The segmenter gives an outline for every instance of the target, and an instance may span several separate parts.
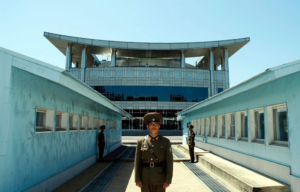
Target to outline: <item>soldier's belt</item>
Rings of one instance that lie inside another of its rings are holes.
[[[149,162],[151,163],[142,163],[143,167],[152,167],[150,168],[157,167],[162,167],[163,165],[163,163]]]

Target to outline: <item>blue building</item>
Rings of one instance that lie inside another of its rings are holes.
[[[0,192],[17,191],[51,191],[68,180],[72,178],[96,162],[98,149],[96,140],[100,125],[107,125],[105,133],[106,139],[105,155],[121,145],[121,124],[122,118],[131,118],[131,115],[127,113],[116,105],[65,70],[0,47],[0,78],[1,82],[0,87]]]
[[[122,129],[146,129],[143,120],[143,116],[150,111],[155,111],[161,113],[164,118],[161,129],[172,130],[182,129],[180,123],[176,119],[176,113],[220,92],[229,88],[229,58],[250,41],[250,38],[203,42],[175,43],[148,43],[126,42],[110,41],[67,36],[45,32],[44,35],[56,48],[66,56],[66,65],[65,69],[112,101],[134,117],[129,120],[123,120],[122,125]],[[199,58],[195,64],[187,64],[184,58],[197,57]],[[99,61],[96,55],[111,57],[110,61],[105,60]]]
[[[207,150],[213,153],[249,168],[274,178],[290,185],[292,191],[299,191],[300,187],[300,128],[299,116],[300,112],[300,60],[268,69],[254,77],[218,94],[213,96],[182,111],[177,114],[177,118],[186,127],[187,123],[194,125],[194,130],[196,134],[195,142],[197,147]],[[185,144],[189,129],[185,128],[183,141]]]

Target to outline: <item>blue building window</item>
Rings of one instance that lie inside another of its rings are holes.
[[[208,98],[208,88],[204,87],[179,87],[157,86],[94,86],[94,89],[112,101],[155,101],[178,102],[199,102],[204,100]]]
[[[223,90],[223,88],[217,88],[218,93],[222,92]]]
[[[262,110],[256,111],[255,112],[255,133],[256,139],[265,139],[265,135],[264,122],[264,113],[263,108]]]
[[[241,113],[241,130],[242,128],[241,135],[243,139],[249,138],[248,137],[248,129],[247,116],[247,112],[243,112],[245,113]]]
[[[288,132],[287,115],[287,110],[286,105],[278,107],[277,107],[273,109],[273,115],[275,128],[274,131],[275,141],[288,141]]]

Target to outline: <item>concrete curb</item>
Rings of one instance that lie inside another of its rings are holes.
[[[197,161],[206,167],[212,172],[221,177],[228,182],[233,186],[239,190],[244,191],[250,192],[255,191],[274,192],[282,192],[280,191],[288,192],[290,188],[288,185],[282,187],[278,186],[255,187],[248,183],[229,173],[224,170],[216,165],[209,162],[201,157],[201,154],[205,153],[209,153],[208,151],[205,151],[201,152],[195,153],[195,158],[196,156]],[[187,154],[189,154],[189,150],[185,147],[181,145],[178,145],[178,148],[182,151]],[[266,176],[264,176],[268,178],[270,177]],[[271,179],[275,180],[272,178],[271,178]]]

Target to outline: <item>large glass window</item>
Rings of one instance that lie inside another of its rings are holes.
[[[282,105],[284,106],[281,106],[273,108],[273,114],[274,132],[274,140],[277,141],[288,141],[288,132],[287,115],[287,110],[286,105]]]
[[[180,122],[179,123],[176,119],[176,113],[177,113],[181,110],[141,110],[123,109],[127,112],[133,116],[133,118],[129,120],[122,120],[122,129],[141,129],[145,130],[147,129],[146,126],[143,121],[143,117],[146,116],[144,115],[150,112],[156,112],[161,113],[164,119],[162,123],[161,124],[161,128],[159,129],[166,129],[179,130],[181,129]]]
[[[217,88],[218,93],[221,93],[223,90],[223,88]]]
[[[184,102],[199,102],[204,100],[208,98],[208,88],[196,87],[178,87],[156,86],[91,86],[97,91],[104,95],[104,96],[113,101],[161,101]]]

